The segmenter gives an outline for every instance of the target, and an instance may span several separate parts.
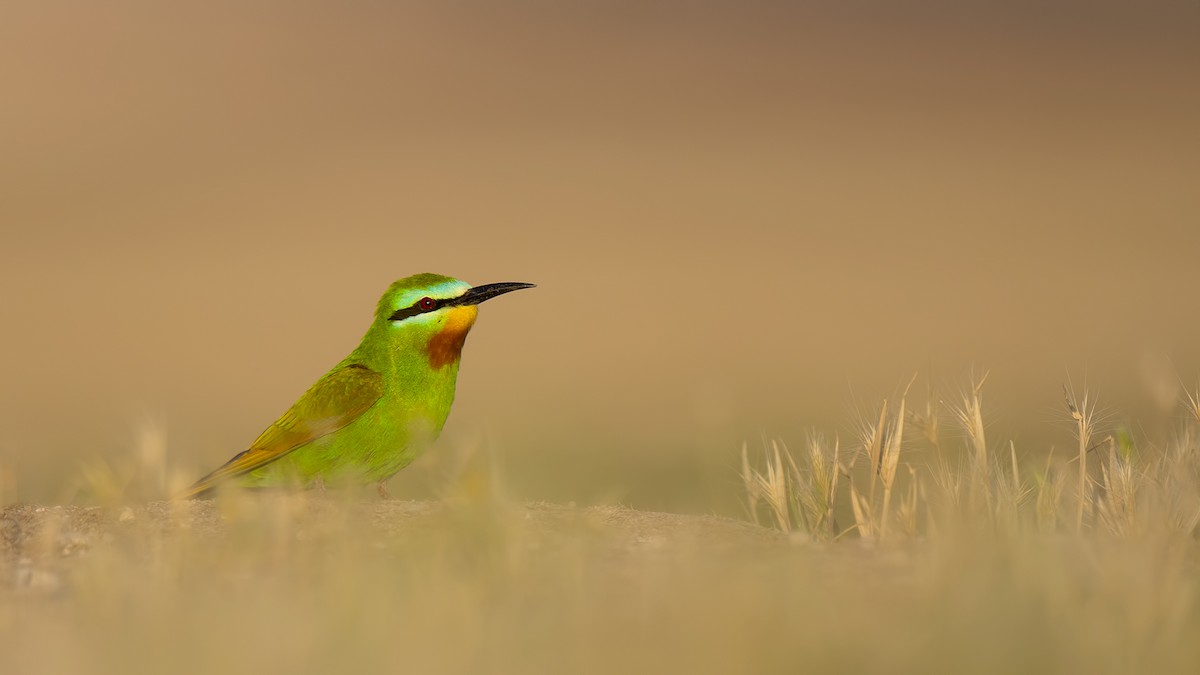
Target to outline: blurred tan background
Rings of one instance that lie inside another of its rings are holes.
[[[498,460],[510,489],[525,498],[621,502],[644,508],[737,512],[739,446],[777,435],[799,445],[809,428],[845,433],[856,408],[870,408],[918,372],[951,394],[975,370],[991,370],[985,394],[994,442],[1012,439],[1023,454],[1070,443],[1060,388],[1067,377],[1099,388],[1102,405],[1150,439],[1170,428],[1178,377],[1194,387],[1198,374],[1200,231],[1200,13],[1193,3],[730,3],[539,2],[503,3],[280,2],[113,3],[9,1],[0,8],[0,458],[6,501],[67,499],[80,460],[128,457],[148,424],[165,430],[171,468],[200,473],[240,449],[359,340],[379,294],[394,278],[431,270],[475,282],[532,281],[541,287],[487,304],[468,346],[444,446],[482,448]],[[426,496],[451,451],[421,460],[393,485],[398,496]]]

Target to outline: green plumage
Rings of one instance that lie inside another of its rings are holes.
[[[321,378],[243,452],[193,485],[183,496],[201,496],[230,478],[239,485],[259,487],[349,483],[380,484],[416,459],[439,435],[453,404],[461,347],[476,317],[478,304],[497,295],[533,285],[517,283],[492,284],[475,287],[444,275],[422,274],[399,280],[391,285],[378,304],[375,318],[357,349]]]

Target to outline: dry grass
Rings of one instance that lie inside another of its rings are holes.
[[[1184,404],[1189,416],[1172,442],[1159,447],[1140,442],[1126,430],[1103,428],[1091,393],[1070,394],[1062,417],[1074,424],[1084,459],[1041,455],[988,438],[981,377],[954,400],[911,404],[909,388],[880,406],[848,441],[813,433],[797,453],[779,441],[768,443],[764,460],[744,448],[742,469],[750,513],[766,527],[722,519],[641,512],[625,508],[523,504],[511,498],[489,463],[470,458],[447,482],[439,503],[379,501],[356,495],[229,495],[212,502],[119,504],[175,480],[162,467],[161,436],[147,432],[137,468],[93,465],[81,487],[113,502],[96,507],[9,506],[0,515],[0,673],[310,672],[585,673],[638,672],[973,672],[1192,673],[1200,669],[1197,533],[1200,526],[1200,419],[1193,392]]]
[[[931,404],[919,415],[908,409],[907,387],[895,405],[884,399],[873,422],[860,425],[855,449],[847,454],[815,435],[798,463],[781,441],[770,441],[761,469],[755,466],[746,447],[742,452],[742,476],[750,514],[755,521],[788,532],[798,531],[825,541],[851,534],[875,542],[897,537],[922,539],[966,527],[1008,531],[1018,535],[1058,532],[1066,528],[1096,536],[1130,536],[1164,533],[1194,537],[1200,510],[1200,394],[1185,392],[1182,404],[1187,416],[1175,437],[1164,446],[1140,446],[1128,428],[1106,429],[1093,392],[1065,389],[1065,416],[1075,433],[1076,451],[1070,459],[1049,453],[1030,452],[1024,469],[1015,443],[1009,442],[1000,456],[990,454],[983,405],[984,374],[956,400],[942,403],[956,427],[961,444],[948,448],[938,427],[938,414]],[[848,506],[854,523],[840,530],[835,515],[840,496]],[[905,437],[906,423],[922,432],[915,438]],[[896,505],[892,495],[899,488],[905,493]]]
[[[826,616],[837,617],[849,606],[877,610],[889,636],[903,635],[901,653],[924,652],[926,666],[939,672],[1187,672],[1200,668],[1200,608],[1196,590],[1200,575],[1200,393],[1186,392],[1182,404],[1186,414],[1174,438],[1162,445],[1139,443],[1127,428],[1106,428],[1094,392],[1066,390],[1064,417],[1072,426],[1077,444],[1071,458],[1030,451],[1022,458],[1013,442],[1002,445],[1003,453],[989,453],[983,402],[984,376],[975,380],[958,399],[910,412],[907,389],[894,403],[885,399],[872,423],[862,424],[850,453],[815,439],[798,462],[782,443],[771,442],[759,469],[744,449],[742,475],[753,520],[817,541],[854,539],[870,545],[875,562],[902,551],[909,576],[894,574],[852,580],[862,569],[821,579],[844,594]],[[878,588],[864,598],[869,585],[913,591],[899,606]],[[948,435],[937,427],[943,410],[955,427]],[[836,524],[839,511],[853,516],[843,529]],[[862,631],[864,647],[879,634]],[[904,497],[894,504],[890,496],[899,490]]]

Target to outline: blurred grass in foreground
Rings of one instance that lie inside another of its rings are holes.
[[[799,458],[777,443],[762,465],[747,451],[743,468],[751,512],[772,530],[716,518],[673,516],[612,507],[527,506],[506,497],[484,469],[464,468],[438,503],[361,500],[358,495],[227,495],[218,501],[99,507],[8,507],[0,517],[0,673],[312,672],[589,673],[635,672],[1200,673],[1197,522],[1200,517],[1200,404],[1187,396],[1191,418],[1164,447],[1139,446],[1124,432],[1100,427],[1093,396],[1067,391],[1067,411],[1080,441],[1071,458],[1051,456],[1023,466],[1014,447],[987,445],[980,381],[956,403],[921,407],[915,414],[904,393],[862,424],[860,439],[812,440]],[[932,448],[916,461],[907,456],[918,446]],[[154,452],[144,455],[154,475]]]

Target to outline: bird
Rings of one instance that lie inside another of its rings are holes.
[[[382,498],[388,496],[384,482],[418,458],[432,443],[443,428],[453,403],[462,350],[468,333],[476,321],[479,303],[509,292],[536,287],[531,283],[509,282],[473,286],[448,276],[424,272],[392,282],[377,304],[374,319],[357,348],[324,375],[246,449],[190,486],[179,498],[207,497],[223,484],[251,487],[325,488],[325,484],[376,484]]]

